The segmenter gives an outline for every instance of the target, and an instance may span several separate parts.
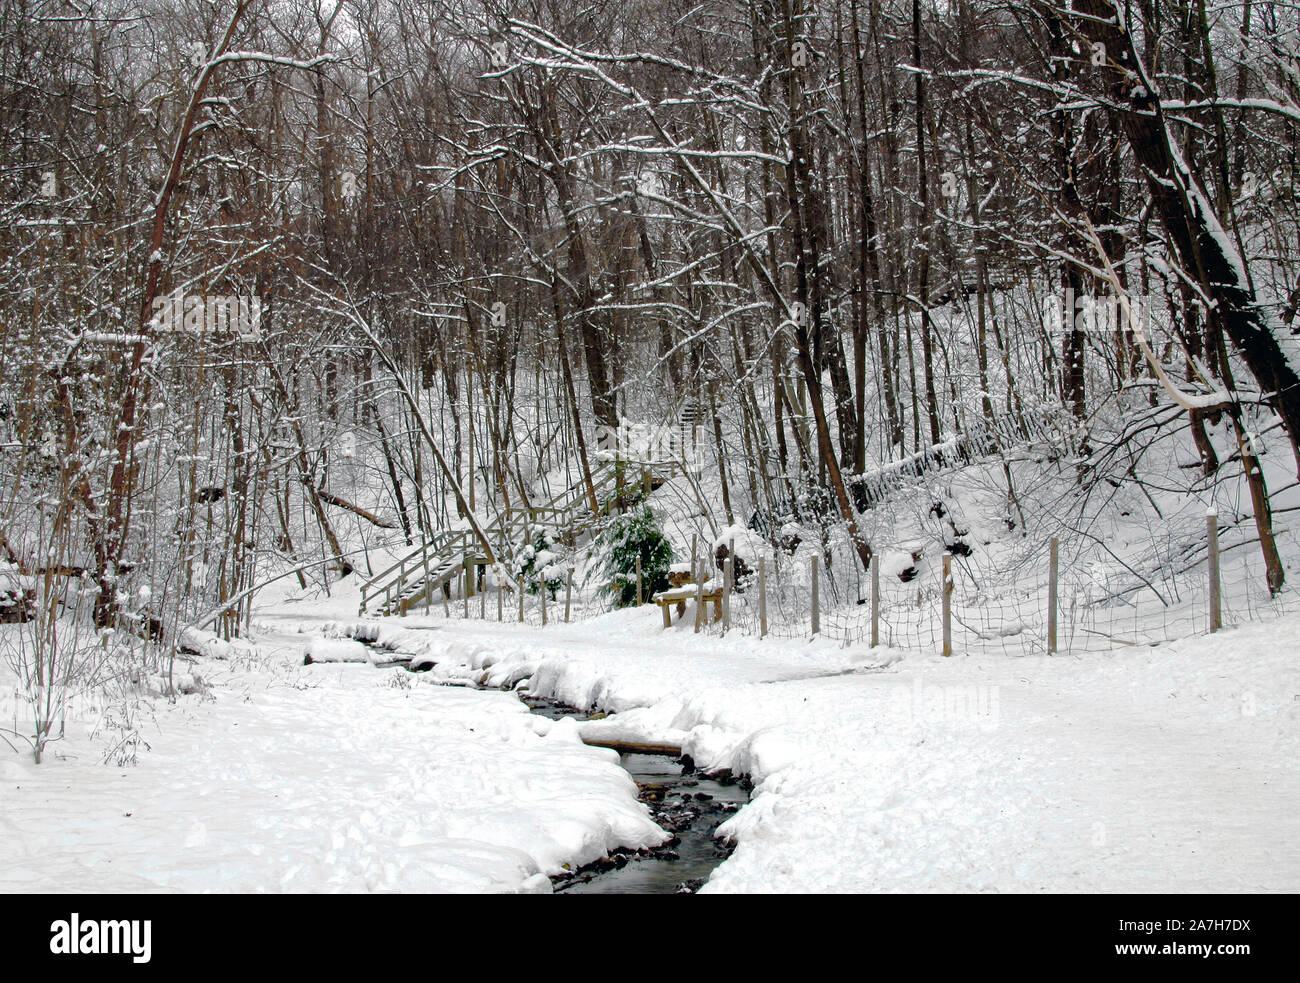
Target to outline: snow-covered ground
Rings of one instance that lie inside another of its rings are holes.
[[[956,656],[786,640],[693,635],[689,622],[665,632],[653,606],[547,628],[418,616],[381,622],[379,642],[437,662],[423,675],[359,664],[299,665],[303,651],[349,651],[314,640],[355,612],[355,597],[338,595],[331,601],[292,605],[281,598],[254,618],[260,656],[200,665],[212,694],[159,705],[135,767],[104,766],[92,741],[75,733],[40,767],[7,752],[0,758],[0,890],[549,890],[545,874],[599,857],[616,845],[645,846],[662,840],[613,753],[579,744],[578,733],[679,743],[704,768],[748,773],[757,783],[752,802],[722,827],[739,845],[704,891],[1292,891],[1300,889],[1300,782],[1296,774],[1300,689],[1294,643],[1300,619],[1292,616],[1152,648],[1131,647],[1080,656]],[[436,684],[516,685],[526,679],[533,692],[615,715],[579,725],[529,716],[513,694]]]
[[[752,803],[723,827],[740,845],[706,885],[705,891],[1287,891],[1300,889],[1300,784],[1294,767],[1300,730],[1300,679],[1293,642],[1300,619],[1288,618],[1153,648],[1127,648],[1088,657],[955,657],[748,639],[706,639],[656,627],[657,610],[642,610],[544,631],[463,622],[432,632],[404,629],[396,643],[441,660],[431,675],[500,684],[528,676],[533,690],[582,707],[599,706],[618,715],[581,725],[585,734],[679,742],[701,766],[749,773],[757,784]]]
[[[415,677],[401,670],[379,671],[366,664],[296,666],[307,640],[264,639],[265,668],[209,662],[202,667],[214,698],[184,697],[176,706],[157,701],[136,766],[104,765],[99,748],[77,722],[40,767],[25,755],[0,754],[0,892],[218,891],[550,891],[549,873],[604,856],[616,844],[655,845],[665,838],[636,799],[636,786],[611,751],[584,746],[573,729],[531,716],[514,695],[411,684]]]

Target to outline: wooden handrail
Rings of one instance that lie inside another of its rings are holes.
[[[436,534],[433,538],[426,540],[409,553],[404,555],[387,568],[367,581],[362,586],[362,590],[369,590],[395,570],[403,566],[409,561],[417,557],[422,558],[430,552],[440,552],[452,544],[471,534],[471,530],[458,530],[450,532]]]
[[[507,510],[485,527],[485,532],[493,534],[500,543],[512,543],[518,534],[534,527],[551,528],[559,530],[588,531],[601,516],[591,513],[587,488],[580,484],[558,494],[543,505]],[[474,534],[471,528],[438,533],[426,540],[360,586],[362,612],[374,598],[366,595],[392,590],[395,581],[405,581],[408,564],[413,574],[429,563],[430,558],[456,549]],[[592,490],[601,492],[617,482],[619,469],[613,460],[600,463],[597,473],[593,474]],[[654,474],[666,471],[670,474],[676,470],[675,462],[654,463],[624,462]],[[568,521],[538,521],[538,515],[553,516],[568,516]],[[389,577],[396,571],[397,578]]]

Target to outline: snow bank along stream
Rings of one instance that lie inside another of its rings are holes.
[[[733,851],[731,844],[714,838],[719,825],[749,801],[750,782],[727,773],[711,776],[698,773],[689,757],[620,751],[620,764],[632,775],[656,822],[672,836],[659,848],[636,851],[619,851],[574,872],[551,878],[557,893],[597,894],[608,893],[662,894],[694,893],[707,879],[712,870]],[[593,716],[553,700],[522,696],[532,711],[554,719],[574,716],[584,720]]]
[[[731,854],[733,845],[715,837],[719,826],[748,802],[752,783],[727,771],[710,776],[697,771],[690,757],[665,751],[649,753],[636,749],[618,748],[620,765],[636,780],[640,799],[648,808],[655,821],[670,837],[658,847],[635,849],[620,848],[573,871],[567,870],[551,877],[555,893],[594,894],[695,894],[717,866]],[[531,696],[525,678],[512,684],[530,711],[553,721],[572,719],[584,721],[606,718],[604,714],[582,711],[557,700]],[[354,654],[378,643],[378,633],[354,631],[352,640],[312,645],[304,661],[308,664],[340,658],[349,661],[348,645]],[[385,652],[368,651],[366,660],[378,668],[402,668],[416,673],[431,670],[435,662],[389,647]]]

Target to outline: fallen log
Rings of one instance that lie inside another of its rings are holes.
[[[606,748],[614,750],[620,753],[659,755],[678,757],[682,756],[682,750],[680,746],[673,745],[611,740],[604,740],[596,738],[584,738],[583,742],[589,746]]]
[[[382,519],[370,512],[327,491],[323,488],[317,488],[316,493],[323,502],[343,508],[367,520],[380,528],[391,529],[396,528],[393,523]]]

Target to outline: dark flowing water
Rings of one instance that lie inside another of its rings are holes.
[[[706,776],[696,771],[689,757],[621,752],[620,763],[638,784],[639,795],[660,827],[671,835],[667,843],[650,850],[614,850],[610,855],[576,870],[551,877],[556,894],[687,894],[696,892],[716,867],[731,853],[731,846],[713,836],[719,826],[749,800],[750,782],[725,773]],[[531,711],[556,720],[570,715],[584,721],[594,716],[553,700],[530,696],[524,690],[519,696]],[[402,666],[413,672],[427,670],[432,664],[412,665],[412,655],[395,651],[382,665],[388,668]]]
[[[577,871],[552,877],[555,893],[576,894],[671,894],[694,893],[731,851],[731,846],[713,837],[717,827],[749,800],[749,783],[726,774],[710,776],[699,774],[688,757],[676,758],[664,755],[622,753],[619,762],[636,780],[641,800],[647,804],[656,822],[672,837],[666,844],[649,851],[618,851]],[[532,711],[556,720],[567,715],[589,720],[588,714],[549,700],[523,696]]]

